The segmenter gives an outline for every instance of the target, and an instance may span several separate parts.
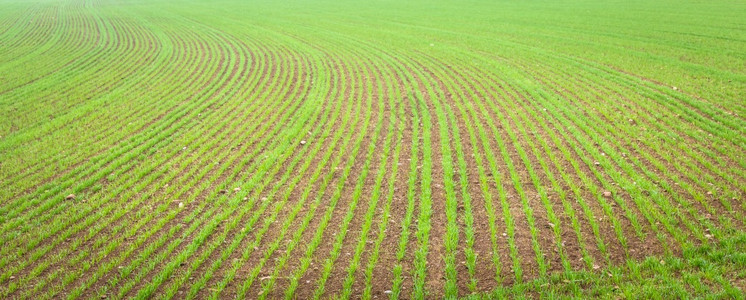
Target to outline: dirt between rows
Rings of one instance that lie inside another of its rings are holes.
[[[166,280],[168,284],[187,278],[177,292],[182,297],[223,254],[222,246],[229,245],[255,212],[259,218],[234,252],[228,254],[196,296],[208,298],[236,264],[238,268],[236,274],[221,293],[221,297],[237,296],[246,288],[246,297],[282,298],[290,283],[290,277],[302,267],[302,258],[308,255],[312,263],[308,269],[299,273],[299,284],[293,296],[299,299],[313,298],[327,262],[332,261],[322,298],[340,296],[347,276],[354,276],[351,297],[360,298],[370,282],[371,298],[388,298],[392,291],[395,266],[401,265],[403,282],[400,298],[412,298],[415,253],[420,247],[417,234],[422,192],[422,160],[432,161],[432,204],[425,284],[428,299],[444,297],[446,281],[447,197],[444,187],[448,181],[454,183],[457,203],[458,246],[456,250],[456,282],[459,296],[492,290],[497,287],[540,277],[539,260],[547,261],[549,274],[577,269],[595,271],[633,259],[664,253],[664,242],[676,253],[679,247],[666,231],[659,239],[629,193],[617,189],[612,196],[598,194],[614,183],[610,172],[621,172],[621,166],[615,164],[606,169],[588,163],[600,146],[580,146],[580,137],[567,134],[558,118],[541,111],[542,107],[521,88],[492,75],[477,79],[467,75],[476,71],[467,67],[453,67],[435,58],[424,55],[417,59],[401,56],[393,59],[399,68],[377,64],[362,58],[353,65],[334,60],[332,81],[345,89],[327,92],[321,114],[330,114],[332,110],[353,108],[352,125],[342,129],[341,118],[326,121],[330,133],[310,142],[321,144],[320,152],[333,151],[329,162],[323,162],[320,153],[310,158],[310,171],[323,165],[321,178],[331,174],[327,187],[322,191],[322,179],[312,181],[307,173],[292,190],[288,185],[278,186],[278,195],[286,193],[290,196],[271,223],[273,204],[265,211],[257,211],[258,204],[239,219],[235,228],[227,232],[227,240],[210,254],[205,245],[212,244],[231,220],[224,220],[196,251]],[[133,296],[194,240],[200,227],[178,244],[165,262],[158,262],[126,295]],[[372,201],[378,201],[357,270],[352,273],[348,268],[354,257],[367,210]],[[338,187],[342,190],[339,201],[330,213],[331,219],[321,236],[322,243],[313,251],[307,251]],[[140,247],[165,235],[175,225],[177,237],[194,221],[182,213]],[[309,153],[305,143],[284,161],[273,178],[279,181],[286,172],[297,172],[298,164],[290,169],[289,160]],[[218,184],[233,183],[237,176],[209,173],[217,180],[198,195],[196,203],[213,194]],[[402,144],[400,159],[387,161],[382,150],[389,129],[394,131],[390,145]],[[431,157],[424,157],[421,151],[413,157],[409,147],[415,144],[424,147],[421,132],[430,125]],[[379,199],[372,199],[376,175],[382,165],[388,172],[395,164],[398,168],[397,176],[384,176]],[[415,175],[413,218],[409,227],[402,229],[402,221],[407,215],[409,179]],[[118,270],[110,270],[83,294],[89,297],[118,277]],[[469,250],[466,241],[466,196],[471,202],[474,237],[473,247]],[[355,186],[361,178],[364,184],[346,233],[340,232],[345,216],[355,200]],[[207,205],[199,216],[208,222],[225,208],[224,199]],[[306,190],[308,197],[282,237],[281,228]],[[626,205],[639,221],[645,236],[641,238],[620,205]],[[584,105],[572,92],[554,88],[557,82],[540,81],[551,90]],[[219,155],[239,159],[248,149],[234,154],[231,146],[235,140],[219,149]],[[354,141],[361,136],[359,144],[339,142],[331,148],[331,136],[340,132]],[[678,196],[693,203],[694,213],[704,214],[708,211],[677,187]],[[400,261],[397,256],[403,229],[409,232],[404,258]],[[389,185],[393,186],[389,221],[382,225]],[[443,159],[454,161],[455,172],[453,178],[445,178]],[[477,253],[473,274],[465,262],[467,250]],[[440,124],[437,115],[438,108],[454,115],[454,119]],[[339,257],[331,257],[337,237],[344,233]],[[318,198],[319,204],[308,224],[300,224]],[[612,222],[615,217],[628,244],[622,245]],[[431,116],[430,124],[415,123],[414,114]],[[364,103],[373,101],[370,111],[354,111],[358,103]],[[375,255],[379,256],[368,279],[366,272],[369,260]],[[515,234],[507,235],[508,212],[514,221]],[[641,158],[642,165],[634,165],[633,170],[641,172],[652,165]],[[60,263],[51,266],[43,275],[70,266]],[[461,154],[466,164],[463,179],[457,162]],[[378,90],[389,78],[396,82],[394,88]],[[363,129],[361,116],[371,114],[370,125]],[[452,149],[451,157],[444,157],[441,142]],[[259,272],[251,285],[243,286],[255,269]],[[412,98],[412,91],[419,91],[423,96],[420,103]],[[410,162],[417,161],[417,174],[410,174]],[[342,169],[351,167],[350,175],[342,182]],[[274,279],[274,286],[264,295],[265,283]],[[558,224],[551,223],[549,209],[558,217]],[[478,126],[488,132],[484,137],[475,132]],[[338,157],[343,158],[335,169],[330,163]],[[367,162],[371,167],[364,179],[362,171]],[[447,126],[448,137],[441,136],[440,127]],[[604,211],[603,203],[610,203],[613,213]],[[154,294],[163,296],[165,285],[161,285]],[[375,247],[379,234],[383,238],[377,253]],[[300,242],[293,248],[288,247],[295,236]],[[268,230],[260,237],[258,230],[266,224]],[[371,137],[379,125],[381,130],[376,140]],[[381,124],[377,124],[380,108],[384,109]],[[623,144],[610,150],[629,151]],[[195,271],[188,274],[186,268],[196,263]],[[495,166],[489,165],[487,157],[495,157]],[[132,216],[126,215],[121,222],[131,222]],[[669,178],[657,170],[650,170],[658,176]],[[203,254],[207,254],[205,262],[196,261]],[[359,145],[361,149],[353,156],[352,149]],[[565,212],[567,207],[574,212],[574,218]],[[134,255],[124,259],[125,264],[134,260]],[[521,276],[516,275],[516,265],[523,271]],[[511,243],[518,254],[511,256]],[[414,131],[420,131],[420,138],[414,139]],[[229,169],[244,172],[244,166]],[[371,156],[367,155],[369,147],[375,148]],[[280,267],[282,257],[290,258]],[[259,236],[262,243],[252,245]],[[252,246],[245,258],[241,254]],[[135,278],[120,278],[123,283]],[[100,261],[92,270],[102,267]],[[725,210],[716,204],[713,209]],[[381,74],[396,74],[390,78]]]

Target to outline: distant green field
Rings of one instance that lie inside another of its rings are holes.
[[[562,297],[637,298],[746,298],[746,1],[499,0],[495,1],[350,1],[0,0],[0,299],[95,298],[325,299]]]

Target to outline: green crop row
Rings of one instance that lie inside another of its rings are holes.
[[[718,297],[743,298],[743,231],[746,224],[746,74],[744,70],[744,5],[735,1],[522,1],[341,1],[132,1],[0,0],[0,245],[0,298],[262,298],[366,298],[628,297],[640,294],[650,298]]]

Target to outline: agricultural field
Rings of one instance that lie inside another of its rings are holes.
[[[746,2],[739,0],[692,1],[532,0],[463,1],[191,0],[0,0],[0,299],[97,298],[239,299],[592,297],[607,298],[745,298],[746,277]]]

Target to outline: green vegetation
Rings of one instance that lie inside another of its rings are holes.
[[[671,257],[649,257],[641,261],[631,261],[622,266],[608,268],[602,272],[569,272],[553,275],[526,283],[497,289],[491,292],[467,297],[485,299],[499,299],[512,295],[522,295],[531,297],[554,298],[586,298],[590,297],[617,298],[634,298],[657,299],[686,298],[696,294],[704,298],[722,299],[744,299],[744,279],[746,279],[746,235],[741,234],[712,245],[694,247],[684,250],[681,256]]]
[[[746,277],[746,4],[742,1],[467,1],[221,1],[0,0],[0,244],[0,298],[286,298],[470,298],[537,297],[745,298]]]

